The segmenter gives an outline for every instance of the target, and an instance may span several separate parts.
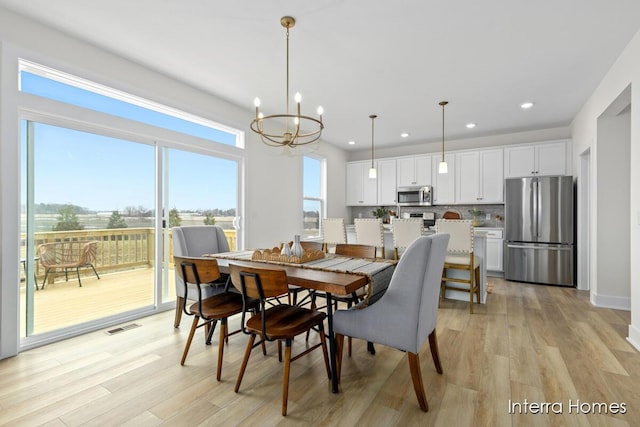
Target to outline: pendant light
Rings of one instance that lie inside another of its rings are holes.
[[[442,108],[442,159],[440,163],[439,162],[439,166],[438,170],[439,174],[444,174],[448,173],[448,166],[446,160],[445,162],[444,139],[444,114],[445,116],[444,107],[449,103],[446,101],[442,101],[438,104],[443,107]]]
[[[377,177],[377,171],[374,165],[374,121],[377,116],[373,114],[368,117],[371,119],[372,132],[371,153],[371,167],[369,170],[369,178],[372,179],[376,179]]]

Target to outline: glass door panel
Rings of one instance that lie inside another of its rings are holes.
[[[163,150],[164,166],[163,192],[164,204],[164,218],[165,230],[175,226],[204,225],[220,225],[224,230],[231,250],[235,250],[237,246],[236,224],[238,188],[238,161],[182,150],[166,148]],[[173,246],[170,233],[165,232],[163,248],[168,248],[163,255],[164,264],[170,267],[163,271],[163,302],[175,301],[175,291],[173,261]]]
[[[154,305],[155,215],[155,147],[134,142],[46,124],[24,121],[22,125],[23,175],[22,185],[21,300],[21,337],[49,332]]]

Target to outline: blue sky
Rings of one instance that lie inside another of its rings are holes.
[[[129,206],[141,206],[153,210],[155,193],[155,152],[152,146],[45,124],[36,123],[34,127],[35,203],[70,203],[98,211],[121,210]],[[177,150],[169,149],[169,205],[180,210],[213,209],[228,209],[236,207],[237,170],[235,162],[223,159]],[[213,129],[113,99],[28,73],[21,74],[22,90],[42,96],[205,138],[235,145],[235,135]],[[23,132],[23,143],[27,139]]]
[[[131,206],[153,209],[155,192],[155,152],[153,146],[40,123],[34,124],[35,203],[70,203],[97,211],[121,210]],[[169,148],[169,208],[175,207],[181,210],[231,209],[237,206],[237,167],[234,161]],[[192,135],[229,145],[235,145],[236,135],[151,110],[23,71],[21,75],[21,90],[33,94]],[[304,195],[320,198],[320,161],[304,157]],[[23,123],[23,150],[26,144],[25,124]]]

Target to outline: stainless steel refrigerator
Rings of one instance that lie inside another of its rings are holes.
[[[504,256],[505,278],[509,280],[553,285],[574,286],[574,211],[573,180],[572,176],[547,176],[543,177],[510,178],[505,180],[505,245]]]

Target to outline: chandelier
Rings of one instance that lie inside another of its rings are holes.
[[[318,106],[317,112],[319,119],[301,114],[301,96],[299,92],[295,93],[296,114],[289,114],[289,31],[295,24],[295,18],[288,16],[283,16],[280,21],[281,25],[286,29],[286,113],[280,114],[264,115],[260,110],[260,100],[256,97],[254,101],[255,111],[255,117],[250,126],[251,130],[259,134],[263,143],[270,146],[286,146],[293,147],[308,144],[318,140],[324,127],[322,120],[323,108]]]

